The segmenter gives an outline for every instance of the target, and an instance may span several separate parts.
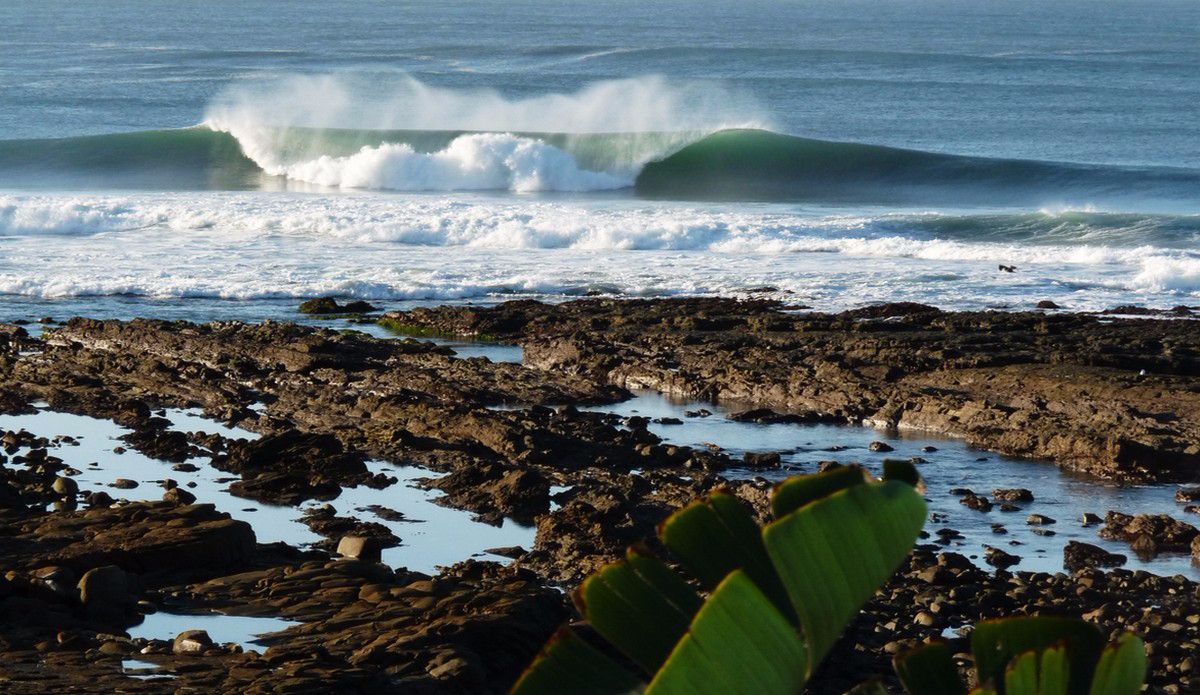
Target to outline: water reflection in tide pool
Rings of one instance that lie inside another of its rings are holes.
[[[215,644],[237,643],[247,647],[254,645],[257,637],[282,630],[300,623],[278,618],[239,616],[219,614],[175,614],[160,612],[144,616],[144,621],[128,630],[130,638],[161,639],[172,639],[180,633],[191,630],[204,630]]]
[[[325,503],[312,501],[298,507],[266,504],[232,495],[225,488],[237,477],[210,467],[207,457],[189,461],[197,470],[174,471],[172,464],[152,459],[131,449],[118,453],[124,445],[118,438],[131,431],[108,420],[43,410],[33,415],[0,415],[0,428],[11,430],[22,429],[53,440],[58,435],[71,435],[79,445],[55,447],[49,452],[80,472],[73,477],[81,490],[104,490],[114,497],[135,500],[160,499],[164,491],[161,482],[169,478],[196,496],[199,502],[213,503],[217,509],[252,525],[259,543],[283,542],[300,547],[322,539],[299,520],[304,510]],[[385,525],[402,540],[401,546],[385,550],[383,560],[390,565],[428,573],[471,557],[485,556],[485,549],[515,546],[531,547],[536,529],[506,521],[498,527],[474,521],[472,514],[434,504],[441,491],[424,489],[414,482],[419,478],[437,478],[439,474],[414,467],[397,466],[381,462],[368,462],[369,470],[397,477],[398,482],[380,491],[364,487],[344,488],[339,496],[329,502],[339,514]],[[219,433],[227,437],[252,439],[260,435],[204,419],[197,411],[166,410],[165,415],[178,429]],[[379,517],[373,506],[402,513],[403,521]],[[137,487],[122,490],[112,486],[119,479],[135,482]]]
[[[1165,513],[1190,522],[1174,499],[1176,484],[1123,485],[1062,471],[1050,463],[1003,456],[970,448],[961,441],[913,431],[886,431],[863,427],[822,424],[763,424],[735,422],[724,417],[737,409],[719,405],[672,399],[658,393],[642,391],[631,401],[588,409],[651,418],[650,430],[671,444],[694,446],[716,445],[737,459],[747,452],[779,452],[782,468],[763,471],[744,469],[727,471],[726,478],[763,476],[777,481],[794,474],[816,472],[821,462],[860,463],[879,476],[884,458],[925,459],[916,466],[926,482],[929,510],[938,520],[926,522],[926,530],[932,533],[941,528],[954,528],[964,536],[944,547],[973,557],[981,565],[985,546],[992,546],[1023,558],[1012,570],[1062,572],[1062,549],[1070,539],[1088,543],[1128,556],[1128,569],[1142,569],[1164,575],[1180,574],[1200,579],[1200,571],[1187,554],[1166,554],[1150,560],[1140,560],[1126,544],[1098,538],[1097,527],[1084,527],[1080,520],[1085,511],[1103,516],[1109,509],[1129,514]],[[967,488],[990,498],[995,488],[1029,488],[1035,497],[1034,502],[1015,504],[1021,511],[1001,512],[998,503],[989,513],[972,510],[959,503],[959,496],[949,494],[950,489]],[[1026,516],[1036,513],[1055,519],[1057,523],[1040,527],[1027,525]],[[882,441],[895,450],[885,453],[868,450],[872,441]],[[686,417],[685,412],[705,408],[713,413],[707,417]],[[683,424],[665,424],[652,421],[659,418],[676,418]],[[1039,535],[1035,529],[1052,531],[1054,535]],[[1007,533],[993,532],[998,523]]]
[[[736,458],[747,452],[779,452],[783,467],[770,470],[733,469],[726,477],[766,477],[779,480],[790,474],[815,472],[822,461],[861,463],[878,475],[884,457],[925,459],[917,466],[925,480],[930,511],[938,517],[926,524],[929,532],[951,527],[964,535],[945,547],[981,559],[988,544],[1023,558],[1015,570],[1062,571],[1062,548],[1068,540],[1085,541],[1128,556],[1127,568],[1200,577],[1188,554],[1163,555],[1149,561],[1136,558],[1125,544],[1099,539],[1096,527],[1083,527],[1079,520],[1084,512],[1167,513],[1182,519],[1182,507],[1174,502],[1175,485],[1121,485],[1063,472],[1053,465],[977,451],[959,441],[911,432],[892,432],[852,426],[741,423],[725,419],[730,409],[720,405],[677,401],[652,392],[642,392],[630,401],[591,409],[625,415],[679,419],[683,424],[650,423],[650,429],[670,443],[694,446],[717,445]],[[282,541],[299,547],[321,539],[299,520],[303,508],[269,505],[233,496],[224,490],[231,478],[197,458],[195,472],[180,471],[131,450],[116,454],[120,436],[130,431],[109,421],[43,410],[33,415],[0,415],[0,428],[27,430],[41,436],[72,435],[80,445],[55,447],[52,453],[81,472],[75,478],[81,489],[106,490],[115,497],[158,499],[162,494],[161,481],[170,477],[204,501],[252,525],[260,542]],[[384,551],[386,564],[430,573],[493,548],[532,545],[536,530],[507,521],[498,527],[475,522],[471,514],[432,503],[441,493],[414,485],[415,478],[438,476],[421,469],[371,462],[370,469],[400,478],[400,482],[385,489],[347,488],[331,503],[339,514],[384,524],[403,541],[401,546]],[[1036,498],[1016,512],[978,512],[962,506],[949,489],[965,487],[990,497],[993,488],[1028,487]],[[196,411],[169,410],[166,414],[180,429],[216,432],[231,437],[254,438],[255,434],[206,420]],[[1030,513],[1044,514],[1058,522],[1042,528],[1025,524]],[[110,486],[119,477],[137,482],[138,488],[117,490]],[[371,507],[400,511],[404,520],[382,518]],[[878,439],[895,449],[887,453],[871,452],[867,446]],[[685,410],[712,410],[709,417],[686,417]],[[1038,535],[1037,528],[1054,535]],[[995,533],[996,524],[1007,533]]]

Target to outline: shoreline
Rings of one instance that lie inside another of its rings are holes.
[[[384,314],[393,325],[448,335],[488,337],[522,345],[526,365],[456,358],[444,347],[417,340],[390,340],[275,322],[259,324],[73,320],[35,340],[16,327],[0,328],[0,412],[16,414],[44,401],[50,409],[112,420],[132,430],[124,443],[153,458],[181,463],[201,456],[232,476],[234,493],[259,502],[293,505],[334,496],[344,487],[393,485],[362,465],[368,457],[447,473],[430,484],[446,493],[446,504],[490,520],[513,519],[537,526],[536,542],[506,565],[469,559],[433,576],[373,563],[368,539],[360,560],[337,559],[327,551],[257,543],[250,527],[168,488],[162,500],[109,504],[71,489],[70,472],[55,464],[57,443],[14,434],[4,464],[0,650],[6,654],[0,681],[11,693],[120,686],[134,692],[318,689],[336,684],[344,692],[503,692],[569,612],[561,592],[644,538],[669,511],[719,486],[729,487],[761,514],[771,487],[767,479],[726,480],[721,473],[744,465],[721,452],[665,444],[642,423],[585,410],[588,405],[620,402],[632,387],[753,406],[795,421],[881,424],[937,431],[991,451],[1049,460],[1071,470],[1119,480],[1196,483],[1200,465],[1200,322],[1145,319],[1116,321],[1082,314],[951,312],[906,303],[834,314],[795,314],[773,300],[590,300],[551,305],[521,300],[490,307],[450,306]],[[923,543],[853,625],[808,691],[837,693],[875,673],[891,673],[886,661],[903,647],[986,617],[1041,610],[1084,616],[1108,629],[1137,629],[1151,646],[1151,692],[1189,692],[1199,683],[1184,656],[1200,648],[1200,587],[1193,579],[1084,567],[1067,574],[989,571],[935,543]],[[147,610],[169,608],[288,618],[303,623],[272,637],[263,654],[223,646],[138,643],[120,635]],[[1185,531],[1112,516],[1105,530],[1137,547],[1194,548]],[[162,408],[202,408],[207,416],[263,435],[253,442],[178,430],[155,412]],[[161,669],[136,682],[121,672],[120,658],[134,656]],[[90,571],[108,567],[105,589],[81,594],[75,587]]]

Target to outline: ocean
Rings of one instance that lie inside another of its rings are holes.
[[[1072,310],[1200,304],[1200,4],[1191,0],[1009,0],[549,2],[221,1],[193,4],[124,0],[102,3],[51,0],[0,6],[0,319],[153,316],[189,320],[291,318],[300,300],[325,295],[367,299],[386,307],[531,298],[554,301],[583,296],[765,295],[818,310],[839,310],[883,301],[916,301],[950,309],[1026,310],[1047,299]]]

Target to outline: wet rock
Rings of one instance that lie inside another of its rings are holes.
[[[330,499],[337,496],[342,485],[366,483],[369,475],[365,465],[365,458],[361,453],[347,450],[337,438],[327,434],[305,433],[294,430],[288,430],[277,434],[267,435],[257,440],[231,442],[225,454],[214,459],[214,465],[223,470],[239,473],[243,479],[229,487],[234,494],[263,502],[296,504],[307,499]]]
[[[301,304],[298,309],[301,313],[312,314],[339,313],[342,309],[334,297],[324,297],[306,301]]]
[[[77,587],[80,594],[80,600],[85,604],[96,602],[116,604],[121,604],[129,601],[129,575],[119,567],[111,565],[107,565],[92,569],[85,573],[79,581]]]
[[[73,479],[65,477],[59,476],[54,481],[52,488],[54,492],[64,496],[73,496],[79,492],[78,484]]]
[[[989,546],[985,546],[985,562],[990,565],[1001,568],[1007,568],[1019,563],[1021,559],[1019,556],[1008,553],[1000,549]]]
[[[868,445],[868,449],[873,452],[891,452],[895,449],[883,441],[873,441]]]
[[[743,462],[746,466],[756,468],[776,468],[780,466],[781,462],[781,457],[779,453],[773,452],[758,453],[746,452],[743,456]]]
[[[87,495],[86,501],[90,508],[106,508],[112,506],[115,501],[109,494],[103,491],[94,491]]]
[[[1123,565],[1128,560],[1125,555],[1111,553],[1097,546],[1076,541],[1068,541],[1063,551],[1065,568],[1071,571],[1085,569],[1091,567],[1114,567]]]
[[[816,412],[798,413],[779,413],[767,408],[759,408],[727,414],[726,419],[738,422],[748,422],[760,424],[800,424],[829,421],[827,417]]]
[[[323,297],[302,302],[298,308],[298,312],[309,314],[365,313],[378,311],[378,308],[365,301],[357,300],[349,302],[344,305],[339,304],[334,297]]]
[[[122,436],[121,439],[138,451],[151,458],[170,462],[181,463],[191,458],[202,454],[201,450],[191,444],[184,433],[168,429],[164,426],[143,426],[128,434]]]
[[[1050,309],[1048,310],[1060,309],[1061,307],[1054,302],[1050,300],[1042,300],[1037,303],[1036,308],[1041,309]]]
[[[1200,533],[1195,527],[1163,514],[1152,515],[1144,514],[1133,516],[1111,511],[1106,514],[1104,527],[1099,532],[1100,536],[1112,540],[1121,540],[1130,543],[1132,549],[1140,554],[1152,556],[1160,552],[1189,552],[1191,543]]]
[[[1040,526],[1053,524],[1057,523],[1055,519],[1041,514],[1031,514],[1027,517],[1026,522],[1029,525],[1036,525]]]
[[[47,549],[44,556],[62,564],[84,568],[115,565],[130,573],[164,575],[195,570],[208,572],[240,564],[253,556],[255,551],[255,537],[250,525],[215,511],[211,504],[180,506],[162,502],[140,502],[115,507],[57,514],[25,522],[21,527],[26,533],[55,538],[53,549]]]
[[[1081,523],[1085,526],[1090,526],[1104,523],[1104,519],[1094,513],[1086,512],[1081,515]]]
[[[518,520],[531,520],[549,510],[549,483],[543,475],[530,470],[514,470],[498,464],[471,467],[464,467],[444,477],[431,481],[433,486],[447,493],[453,504],[493,518],[508,516]]]
[[[1030,502],[1034,501],[1034,496],[1030,490],[1022,488],[1009,488],[1007,489],[996,489],[992,491],[992,496],[997,500],[1008,502]]]
[[[1200,487],[1192,487],[1188,488],[1182,488],[1176,491],[1175,500],[1182,503],[1191,502],[1200,502]]]
[[[211,638],[205,630],[188,630],[178,634],[173,641],[172,649],[174,654],[181,655],[198,655],[202,653],[207,649],[213,646],[213,642]]]
[[[960,499],[960,503],[969,508],[975,510],[985,512],[990,512],[993,506],[987,497],[973,494],[968,494]]]
[[[182,505],[189,505],[195,503],[197,499],[195,495],[183,489],[176,487],[169,489],[163,494],[162,499],[173,504]]]
[[[128,489],[133,489],[139,486],[138,482],[130,479],[122,478],[118,478],[111,483],[110,487],[123,490]]]
[[[366,537],[360,536],[345,536],[338,542],[337,553],[343,557],[371,562],[381,562],[382,544],[377,537],[370,536]]]

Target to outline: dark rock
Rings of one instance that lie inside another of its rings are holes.
[[[1042,300],[1037,303],[1036,308],[1041,309],[1060,309],[1061,307],[1054,302],[1049,300]]]
[[[371,562],[381,562],[382,545],[376,537],[345,536],[338,542],[337,553],[343,557]]]
[[[1163,514],[1154,515],[1144,514],[1133,516],[1111,511],[1105,517],[1105,527],[1098,532],[1104,539],[1128,541],[1136,552],[1146,555],[1153,555],[1159,552],[1188,552],[1192,542],[1200,533],[1195,527]]]
[[[1191,502],[1200,502],[1200,487],[1192,487],[1188,488],[1182,488],[1176,491],[1175,500],[1182,503]]]
[[[92,569],[85,573],[79,581],[77,587],[80,593],[80,600],[85,604],[96,602],[118,605],[126,603],[130,600],[129,592],[130,582],[128,574],[118,566],[108,565]]]
[[[52,486],[52,490],[62,496],[73,496],[77,494],[79,489],[77,484],[73,479],[60,476],[54,479]]]
[[[873,452],[891,452],[895,449],[883,441],[873,441],[868,445],[868,449]]]
[[[803,413],[779,413],[767,408],[759,408],[750,410],[734,412],[726,415],[726,419],[738,422],[750,422],[760,424],[801,424],[826,422],[831,419],[814,411]]]
[[[993,489],[992,496],[997,500],[1009,502],[1030,502],[1034,501],[1034,496],[1030,490],[1022,488],[1012,488],[1008,489]]]
[[[178,634],[173,641],[173,653],[179,655],[199,655],[213,645],[212,639],[205,630],[188,630]]]
[[[379,308],[363,300],[355,300],[342,305],[342,311],[348,313],[369,313],[379,311]]]
[[[984,512],[990,512],[993,506],[991,502],[986,497],[974,494],[970,494],[960,498],[960,503],[971,509]]]
[[[1111,553],[1097,546],[1076,541],[1068,541],[1063,551],[1065,568],[1072,571],[1094,567],[1112,567],[1124,565],[1127,560],[1125,555]]]
[[[989,546],[985,546],[985,561],[990,565],[1001,568],[1006,568],[1017,564],[1021,561],[1020,557],[1006,552],[1000,549]]]
[[[321,314],[338,313],[342,311],[342,307],[338,303],[334,297],[323,297],[306,301],[301,304],[298,309],[301,313],[312,314]]]
[[[109,508],[115,501],[109,494],[103,491],[94,491],[87,495],[86,500],[87,504],[93,508]]]
[[[746,452],[743,456],[743,463],[747,466],[757,468],[776,468],[780,466],[781,462],[781,457],[779,453],[773,452],[756,453],[752,452]]]
[[[1055,524],[1056,520],[1045,515],[1039,514],[1030,514],[1027,518],[1026,523],[1029,525],[1044,525]]]
[[[196,502],[196,495],[177,487],[173,487],[165,492],[162,497],[163,500],[178,505],[189,505]]]

